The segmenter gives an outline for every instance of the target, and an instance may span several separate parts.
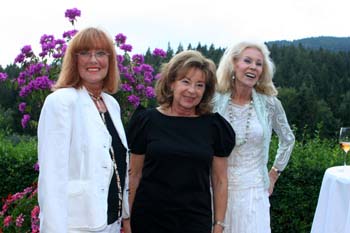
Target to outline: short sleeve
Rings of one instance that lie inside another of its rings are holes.
[[[235,145],[235,133],[233,129],[229,123],[219,114],[214,112],[213,117],[213,121],[212,125],[213,129],[214,147],[214,156],[221,157],[228,157],[232,151]]]
[[[147,142],[146,140],[147,136],[146,131],[147,133],[147,126],[149,123],[149,111],[143,107],[144,106],[139,105],[133,114],[127,126],[127,131],[126,129],[127,135],[128,145],[131,153],[138,154],[145,154],[147,147]]]

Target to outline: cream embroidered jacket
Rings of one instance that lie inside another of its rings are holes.
[[[279,140],[278,149],[275,158],[273,166],[282,171],[284,170],[288,162],[294,145],[295,139],[294,135],[288,123],[286,115],[281,103],[275,96],[269,96],[256,92],[254,88],[252,95],[253,101],[253,105],[255,109],[258,119],[263,129],[264,141],[264,160],[265,163],[264,174],[265,172],[264,179],[266,189],[269,185],[268,171],[266,166],[268,162],[269,150],[270,143],[273,129],[276,133]],[[217,93],[214,98],[214,111],[224,115],[229,103],[231,93],[224,93],[226,94]]]

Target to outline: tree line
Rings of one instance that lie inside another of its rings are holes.
[[[271,53],[271,56],[276,66],[276,72],[273,80],[279,91],[278,98],[281,100],[286,112],[290,124],[293,125],[296,135],[300,137],[305,134],[312,135],[316,133],[320,136],[326,138],[333,138],[337,137],[338,131],[341,126],[350,126],[350,119],[349,115],[350,105],[350,52],[324,49],[323,48],[315,49],[308,48],[300,44],[267,43]],[[16,131],[20,131],[18,114],[17,106],[12,106],[16,102],[17,95],[0,84],[0,107],[2,118],[11,117],[15,120],[3,119],[2,121],[6,121],[5,125],[12,127]],[[167,62],[175,54],[186,49],[193,49],[199,51],[205,56],[211,59],[218,65],[225,48],[217,48],[212,44],[209,46],[199,43],[195,46],[189,45],[185,48],[181,43],[175,50],[168,43],[167,56],[163,62]],[[9,65],[5,68],[0,67],[0,72],[6,72],[10,78],[16,78],[20,72],[20,68],[14,65]],[[153,66],[158,72],[161,65],[159,61],[154,59],[149,48],[145,54],[145,62]],[[2,126],[0,117],[0,128]]]

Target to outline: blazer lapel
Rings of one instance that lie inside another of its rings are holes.
[[[108,131],[102,119],[101,118],[100,114],[93,101],[86,90],[84,86],[79,92],[80,96],[79,101],[81,101],[82,106],[84,109],[83,113],[84,112],[82,117],[87,118],[87,122],[89,122],[89,127],[102,130],[109,135]]]

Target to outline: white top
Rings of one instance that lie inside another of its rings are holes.
[[[247,137],[248,141],[244,144],[240,145],[237,144],[229,156],[228,161],[229,187],[235,190],[253,187],[259,187],[263,186],[264,168],[264,151],[262,146],[264,142],[263,134],[263,130],[259,122],[254,108],[249,109],[249,104],[241,106],[233,104],[227,107],[224,117],[232,126],[235,131],[238,141],[246,136],[246,130],[248,114],[251,113],[249,127]],[[230,113],[229,108],[232,106],[233,119],[230,119],[229,114]]]

